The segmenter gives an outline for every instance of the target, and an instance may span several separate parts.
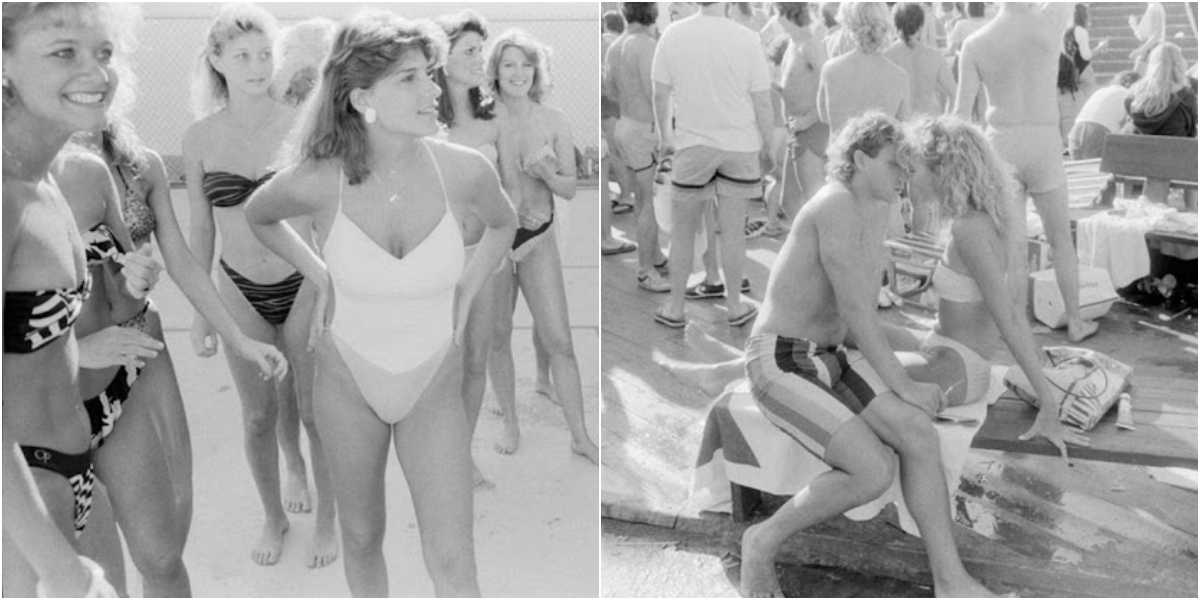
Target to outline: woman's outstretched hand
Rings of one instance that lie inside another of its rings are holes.
[[[1057,406],[1041,409],[1033,426],[1026,432],[1017,438],[1022,441],[1027,441],[1039,436],[1044,437],[1059,450],[1064,462],[1069,460],[1066,444],[1084,447],[1090,447],[1090,439],[1074,428],[1065,428],[1059,420]]]

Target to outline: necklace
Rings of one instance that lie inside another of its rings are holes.
[[[389,187],[387,183],[382,180],[378,175],[374,169],[370,173],[373,178],[382,186],[386,189]],[[388,203],[396,203],[399,199],[399,191],[391,195],[388,199]],[[390,172],[389,175],[394,175],[394,172]]]

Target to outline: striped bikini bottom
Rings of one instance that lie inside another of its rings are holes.
[[[286,320],[303,281],[303,276],[297,271],[277,283],[261,284],[246,278],[232,268],[222,259],[219,264],[250,304],[267,322],[273,325],[280,325]]]

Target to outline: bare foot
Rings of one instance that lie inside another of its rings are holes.
[[[762,548],[758,538],[764,524],[760,523],[748,527],[743,534],[742,541],[741,586],[740,591],[743,597],[783,597],[783,593],[776,574],[774,559],[774,553],[768,549]]]
[[[717,370],[715,365],[686,363],[675,361],[664,356],[656,356],[656,361],[676,379],[688,386],[700,389],[707,397],[713,398],[721,394],[730,380]]]
[[[684,338],[689,346],[702,354],[701,358],[706,362],[710,360],[719,361],[743,357],[742,351],[719,340],[713,336],[699,324],[690,320],[685,328]]]
[[[307,484],[306,476],[303,472],[299,473],[294,473],[289,470],[285,487],[282,491],[282,501],[284,509],[288,512],[297,513],[306,513],[311,511],[311,499]]]
[[[516,451],[519,445],[520,432],[519,425],[515,422],[505,418],[504,430],[499,440],[495,442],[494,447],[499,454],[510,455]]]
[[[1093,335],[1098,331],[1099,323],[1095,321],[1086,321],[1082,320],[1077,323],[1070,323],[1068,326],[1068,339],[1073,343],[1077,343],[1082,341]]]
[[[504,416],[505,412],[502,406],[496,401],[492,400],[485,403],[485,407],[488,412],[493,415],[498,416]]]
[[[489,491],[495,489],[495,484],[486,478],[476,464],[472,460],[473,478],[473,483],[476,491]]]
[[[552,403],[556,405],[561,405],[554,390],[552,383],[548,380],[544,381],[539,380],[536,384],[535,389],[536,393],[544,397]]]
[[[319,568],[330,565],[338,559],[339,547],[334,519],[330,519],[318,519],[311,544],[307,566],[311,568]]]
[[[286,516],[281,516],[277,519],[268,518],[264,526],[262,536],[255,546],[252,551],[252,559],[256,564],[267,566],[276,564],[280,557],[284,535],[288,530],[290,525]]]
[[[955,582],[944,582],[939,584],[935,581],[934,592],[935,590],[935,597],[958,598],[996,598],[998,596],[989,590],[973,578],[968,575],[965,574]]]
[[[572,452],[588,459],[594,464],[599,464],[600,459],[599,450],[595,443],[588,439],[582,442],[572,440],[571,445]]]

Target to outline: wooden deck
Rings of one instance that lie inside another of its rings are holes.
[[[1167,466],[1195,474],[1197,467],[1197,345],[1195,320],[1163,323],[1156,312],[1118,303],[1102,323],[1101,332],[1083,344],[1133,366],[1136,433],[1117,433],[1110,414],[1091,432],[1094,448],[1075,451],[1070,469],[1052,456],[1049,444],[1017,443],[1014,438],[1032,422],[1033,410],[1017,400],[1003,400],[994,407],[970,454],[956,497],[957,540],[968,569],[996,589],[1048,596],[1197,596],[1197,493],[1163,483]],[[666,296],[639,291],[635,285],[636,255],[630,254],[602,259],[602,508],[604,516],[714,535],[736,546],[742,528],[724,514],[700,513],[687,505],[690,477],[710,401],[698,390],[681,384],[659,365],[662,358],[693,362],[701,359],[689,349],[683,331],[658,326],[650,316]],[[897,530],[887,512],[868,522],[854,522],[841,517],[797,536],[786,546],[781,560],[833,565],[925,583],[931,581],[920,541]],[[728,327],[722,301],[688,301],[687,317],[731,345],[740,346],[749,330]],[[749,301],[760,302],[770,267],[781,241],[762,238],[748,242],[747,274],[753,283]],[[930,313],[908,306],[883,311],[888,320],[914,328],[928,328],[934,320]],[[1067,345],[1064,333],[1037,335],[1042,345]],[[616,218],[613,225],[632,236],[632,219],[627,214]]]

